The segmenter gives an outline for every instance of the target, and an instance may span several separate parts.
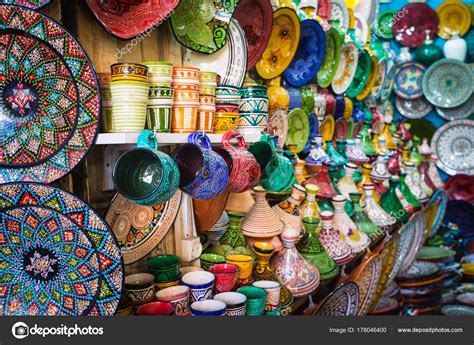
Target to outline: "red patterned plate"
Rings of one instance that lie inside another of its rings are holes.
[[[335,129],[335,133],[334,135],[335,139],[345,139],[347,138],[348,130],[348,124],[346,120],[342,118],[341,118],[336,121]]]
[[[331,8],[332,10],[331,4],[331,0],[320,0],[318,5],[318,9],[317,14],[326,21],[327,21],[330,19],[331,15]]]
[[[122,39],[129,39],[141,34],[150,29],[161,24],[171,13],[175,9],[180,0],[86,0],[88,5],[98,20],[105,28],[109,33]]]
[[[432,37],[435,35],[438,29],[438,25],[439,21],[436,12],[431,7],[424,3],[410,3],[401,9],[396,15],[393,27],[393,33],[397,42],[404,46],[415,48],[421,46],[426,36],[426,30],[430,31]]]
[[[241,0],[235,11],[233,16],[240,24],[245,32],[248,43],[248,56],[247,71],[250,71],[261,57],[267,45],[271,35],[273,22],[272,7],[270,0]]]

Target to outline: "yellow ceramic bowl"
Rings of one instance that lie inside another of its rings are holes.
[[[179,285],[181,280],[179,279],[177,279],[177,280],[169,282],[155,282],[155,291],[157,291],[170,287]]]
[[[213,122],[213,132],[216,134],[224,134],[231,130],[233,130],[236,128],[239,118],[239,113],[220,112],[216,112],[214,115]]]
[[[226,263],[231,264],[237,265],[239,267],[238,282],[239,285],[244,285],[250,283],[251,281],[253,270],[254,262],[254,258],[249,255],[241,255],[237,254],[235,255],[230,255],[226,257]]]

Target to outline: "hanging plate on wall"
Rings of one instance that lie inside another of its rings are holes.
[[[470,28],[471,24],[471,12],[468,6],[462,2],[458,0],[449,0],[443,1],[440,6],[436,8],[436,12],[438,16],[439,20],[439,25],[438,36],[446,40],[450,39],[453,33],[457,33],[461,36],[465,35]]]
[[[317,74],[317,78],[318,84],[321,88],[327,88],[331,83],[337,70],[339,64],[341,43],[337,29],[331,28],[325,32],[326,42],[326,46],[324,58],[320,69]]]
[[[425,3],[410,3],[402,8],[396,15],[397,19],[393,25],[393,33],[397,42],[404,46],[414,48],[421,46],[425,39],[427,30],[430,30],[432,37],[438,31],[438,17],[435,11],[430,6]]]
[[[398,71],[395,80],[394,90],[397,95],[402,98],[407,99],[415,99],[421,97],[423,94],[422,82],[426,69],[422,64],[414,62],[407,62],[398,67]]]
[[[436,107],[436,111],[440,117],[446,120],[450,121],[468,118],[470,116],[474,113],[474,93],[466,102],[457,107],[451,108],[446,108]]]
[[[0,63],[0,108],[0,183],[16,181],[35,181],[49,184],[69,173],[85,156],[95,141],[98,130],[98,123],[100,111],[100,99],[97,79],[92,65],[84,51],[79,44],[67,31],[54,21],[33,10],[11,5],[0,5],[0,50],[3,54]]]
[[[430,113],[433,107],[423,96],[415,99],[407,99],[396,96],[395,101],[396,107],[399,112],[404,116],[410,119],[419,119],[424,117]]]
[[[22,6],[35,10],[36,10],[45,6],[51,3],[52,3],[53,0],[0,0],[0,4],[8,4]]]

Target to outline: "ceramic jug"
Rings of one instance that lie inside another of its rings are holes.
[[[464,62],[466,58],[467,54],[467,44],[465,40],[461,38],[458,32],[453,32],[449,40],[445,44],[443,48],[445,58],[458,60]]]
[[[443,53],[440,47],[436,45],[431,37],[431,33],[430,30],[425,30],[426,36],[425,40],[421,46],[417,48],[415,57],[417,61],[421,63],[426,67],[428,67],[443,57]]]

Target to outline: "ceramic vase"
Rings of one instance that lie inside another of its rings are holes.
[[[416,49],[415,57],[416,61],[420,62],[426,67],[428,67],[443,57],[443,53],[440,47],[437,46],[431,38],[431,33],[428,29],[426,32],[425,30],[426,36],[425,40],[421,46]]]
[[[247,243],[245,237],[241,231],[241,224],[243,217],[244,219],[244,214],[240,213],[228,212],[229,219],[229,223],[230,221],[229,227],[220,239],[220,243],[224,245],[228,245],[234,248],[242,246],[246,247]]]
[[[464,62],[466,58],[467,54],[467,44],[464,39],[460,37],[459,33],[454,32],[451,37],[444,45],[443,49],[445,58],[458,60]]]
[[[359,230],[366,234],[372,241],[384,233],[384,229],[380,229],[377,225],[374,224],[368,216],[363,208],[361,207],[360,202],[362,194],[360,193],[351,193],[350,196],[352,203],[354,206],[354,214],[352,217],[352,219]]]
[[[323,164],[320,171],[315,173],[310,179],[306,180],[305,185],[310,184],[318,185],[319,189],[318,197],[324,199],[330,199],[336,195],[336,192],[334,188],[330,179],[329,174],[330,164]]]
[[[286,227],[291,227],[297,229],[301,229],[300,205],[305,195],[305,188],[295,184],[292,188],[292,194],[285,200],[272,207],[273,211],[278,215],[280,219]]]
[[[374,184],[367,184],[363,185],[366,196],[364,205],[364,209],[366,213],[370,219],[377,227],[382,228],[388,228],[396,223],[396,219],[385,211],[375,200],[372,195],[375,190]]]
[[[323,227],[321,231],[318,236],[321,244],[322,244],[326,251],[333,259],[337,265],[343,265],[351,261],[355,256],[355,254],[349,246],[339,235],[333,227],[334,212],[326,210],[321,212],[321,218]]]

